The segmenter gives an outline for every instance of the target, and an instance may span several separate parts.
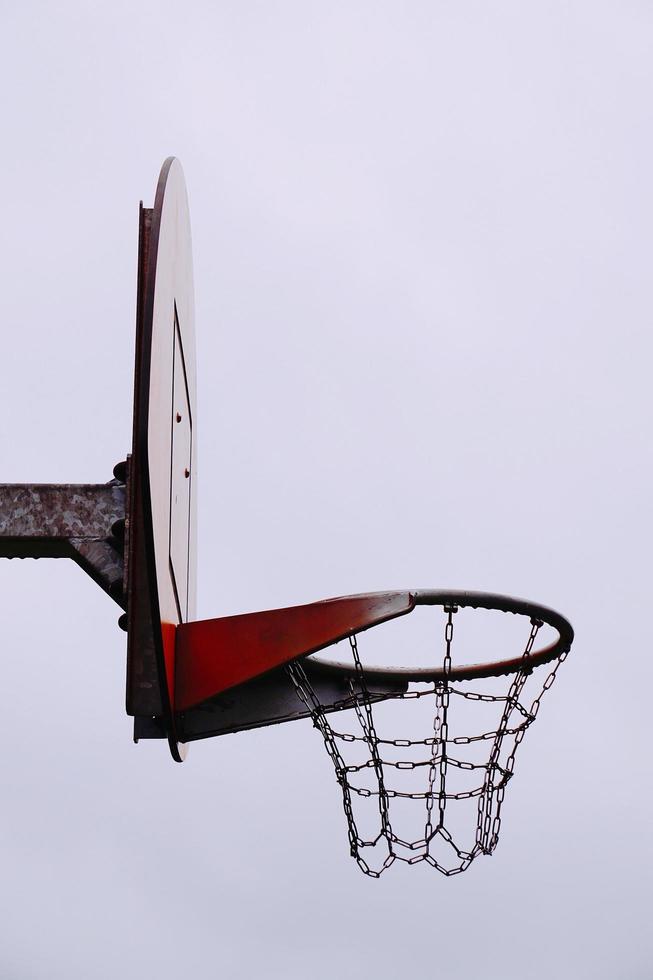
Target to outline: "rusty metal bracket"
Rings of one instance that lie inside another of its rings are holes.
[[[125,571],[125,534],[128,523],[126,512],[128,465],[121,463],[115,469],[116,478],[105,484],[0,484],[0,558],[71,558],[106,592],[125,610],[126,606]]]

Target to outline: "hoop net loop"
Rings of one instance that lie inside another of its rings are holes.
[[[342,793],[351,854],[365,874],[377,878],[397,860],[411,865],[424,862],[448,877],[463,872],[479,854],[492,854],[498,842],[505,789],[513,774],[516,751],[537,714],[543,693],[551,687],[561,663],[566,659],[573,637],[570,625],[557,614],[547,615],[549,625],[553,615],[560,637],[545,659],[533,649],[544,620],[528,613],[537,607],[500,597],[501,603],[475,601],[472,606],[517,613],[524,621],[524,639],[520,655],[510,661],[509,686],[504,694],[490,688],[487,666],[478,667],[479,678],[463,674],[453,666],[454,630],[461,596],[475,594],[437,593],[438,600],[421,603],[440,607],[444,620],[441,636],[441,666],[430,671],[431,680],[420,680],[390,693],[375,691],[374,680],[383,670],[362,665],[356,633],[349,637],[351,663],[331,666],[347,673],[348,697],[336,705],[322,705],[310,678],[312,657],[285,667],[297,694],[309,711],[315,728],[320,732]],[[494,719],[489,730],[478,730],[469,710],[481,707]],[[429,728],[416,733],[416,701]],[[505,662],[495,664],[494,674],[506,674]],[[472,734],[462,734],[461,720],[472,725]],[[408,729],[397,734],[397,722]],[[393,726],[392,734],[387,732],[388,718]]]

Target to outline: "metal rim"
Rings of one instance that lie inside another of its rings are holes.
[[[412,608],[421,605],[452,606],[503,612],[526,617],[543,623],[555,629],[558,635],[554,642],[528,655],[528,662],[530,669],[550,662],[566,654],[572,645],[574,634],[572,626],[567,619],[557,612],[545,606],[522,599],[500,594],[470,591],[442,590],[411,590]],[[524,669],[524,653],[517,656],[487,663],[453,666],[447,673],[447,679],[455,681],[507,675]],[[370,666],[364,665],[365,677],[393,679],[399,682],[425,682],[441,680],[445,677],[443,666],[422,668]],[[356,675],[356,669],[353,663],[327,661],[314,655],[307,658],[311,666],[321,670],[343,674]]]

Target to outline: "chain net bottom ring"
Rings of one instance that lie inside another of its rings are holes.
[[[523,651],[522,667],[503,682],[510,684],[506,694],[487,693],[488,681],[450,683],[456,606],[444,605],[443,678],[396,693],[378,693],[368,680],[360,658],[356,634],[349,638],[354,667],[347,698],[335,707],[346,712],[333,714],[333,719],[350,718],[352,725],[347,733],[331,723],[300,660],[286,667],[297,694],[309,711],[315,728],[320,731],[342,792],[351,853],[364,873],[376,879],[397,860],[411,865],[424,862],[448,877],[465,871],[479,854],[492,854],[498,842],[505,789],[513,773],[516,750],[537,715],[542,694],[551,686],[567,652],[561,652],[552,669],[533,669],[529,659],[542,622],[533,617]],[[428,710],[429,730],[420,737],[386,737],[379,734],[378,715],[388,702],[408,701],[418,698]],[[492,706],[495,722],[491,730],[459,735],[454,721],[458,707],[473,702]],[[543,675],[535,681],[535,696],[525,697],[527,684],[536,673]],[[467,808],[466,821],[458,819],[458,808]],[[409,775],[413,781],[406,785],[401,780]],[[412,832],[402,829],[407,822]],[[412,809],[408,822],[406,808]]]

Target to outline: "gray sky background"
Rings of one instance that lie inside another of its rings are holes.
[[[130,447],[138,199],[151,206],[160,164],[169,153],[180,157],[188,180],[194,241],[199,367],[200,616],[207,617],[383,588],[452,586],[515,593],[554,606],[573,620],[578,641],[518,755],[497,852],[450,881],[423,867],[394,867],[378,883],[364,878],[349,858],[339,791],[319,737],[306,722],[195,744],[184,766],[173,765],[162,742],[134,745],[124,707],[125,638],[116,625],[118,610],[71,562],[1,562],[4,742],[0,828],[1,975],[9,980],[138,977],[394,978],[433,975],[459,980],[642,980],[651,976],[650,582],[650,443],[653,7],[643,2],[290,3],[1,3],[3,234],[3,481],[103,482]]]

